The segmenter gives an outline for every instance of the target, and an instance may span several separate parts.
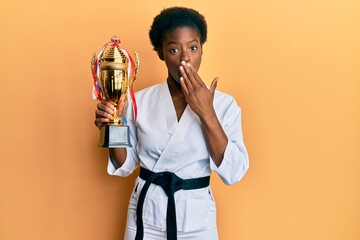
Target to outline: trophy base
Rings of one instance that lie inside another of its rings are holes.
[[[107,125],[106,125],[100,128],[100,140],[98,146],[98,147],[115,148],[127,147],[131,147],[129,126],[128,126]]]

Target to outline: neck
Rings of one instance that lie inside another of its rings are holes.
[[[174,106],[176,113],[178,121],[179,121],[187,105],[187,104],[184,93],[181,87],[180,83],[171,78],[168,78],[167,81],[169,89]]]
[[[170,77],[168,77],[167,80],[168,85],[169,89],[170,92],[172,97],[184,97],[184,95],[183,91],[179,82],[178,82],[174,79]]]

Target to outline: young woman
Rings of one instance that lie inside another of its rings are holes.
[[[248,157],[243,141],[241,122],[241,111],[233,97],[215,90],[217,85],[218,78],[214,79],[208,88],[197,73],[201,63],[203,47],[207,37],[207,26],[204,17],[194,9],[175,7],[163,10],[154,20],[149,33],[151,42],[160,59],[165,62],[168,72],[166,81],[137,92],[138,114],[136,125],[130,118],[131,140],[132,148],[109,148],[108,172],[113,175],[128,176],[140,165],[140,175],[136,181],[129,205],[125,239],[192,239],[207,240],[218,239],[215,202],[209,184],[209,177],[212,170],[218,173],[225,184],[232,185],[243,177],[249,166]],[[100,128],[111,119],[113,112],[113,105],[105,100],[97,105],[95,125]]]

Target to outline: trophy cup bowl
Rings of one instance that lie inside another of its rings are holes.
[[[100,72],[98,80],[97,78],[99,84],[102,98],[108,101],[114,105],[114,114],[112,119],[100,129],[100,138],[98,146],[101,147],[113,148],[124,147],[131,147],[129,126],[127,126],[127,121],[125,115],[127,111],[128,100],[127,93],[128,95],[128,90],[132,82],[129,78],[128,74],[129,62],[129,57],[124,55],[124,53],[119,48],[117,44],[113,44],[104,54],[101,58],[98,59],[99,63],[99,70]],[[118,38],[114,37],[110,40],[114,43],[119,42]]]

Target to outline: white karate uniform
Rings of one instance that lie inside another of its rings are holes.
[[[132,148],[127,148],[127,158],[125,162],[120,168],[116,169],[109,158],[108,173],[112,175],[129,176],[139,165],[154,172],[170,171],[184,179],[189,179],[209,176],[212,170],[218,173],[225,184],[232,185],[243,177],[249,166],[248,155],[243,140],[241,124],[241,111],[233,97],[216,90],[213,103],[218,118],[228,138],[228,142],[222,163],[219,167],[215,165],[209,154],[200,121],[196,114],[187,106],[179,121],[177,121],[177,116],[168,87],[167,81],[144,89],[136,93],[136,99],[138,106],[137,121],[135,125],[131,113],[128,118]],[[175,193],[177,227],[179,240],[183,234],[185,239],[189,239],[189,233],[204,233],[204,235],[192,239],[217,239],[216,222],[216,208],[210,186],[206,188],[191,190],[180,190]],[[166,239],[166,216],[167,196],[163,189],[155,184],[151,184],[146,196],[143,209],[144,239]],[[145,181],[138,177],[129,204],[126,239],[134,239],[133,233],[136,232],[136,208],[139,195]],[[158,232],[158,238],[147,237],[147,234]]]

